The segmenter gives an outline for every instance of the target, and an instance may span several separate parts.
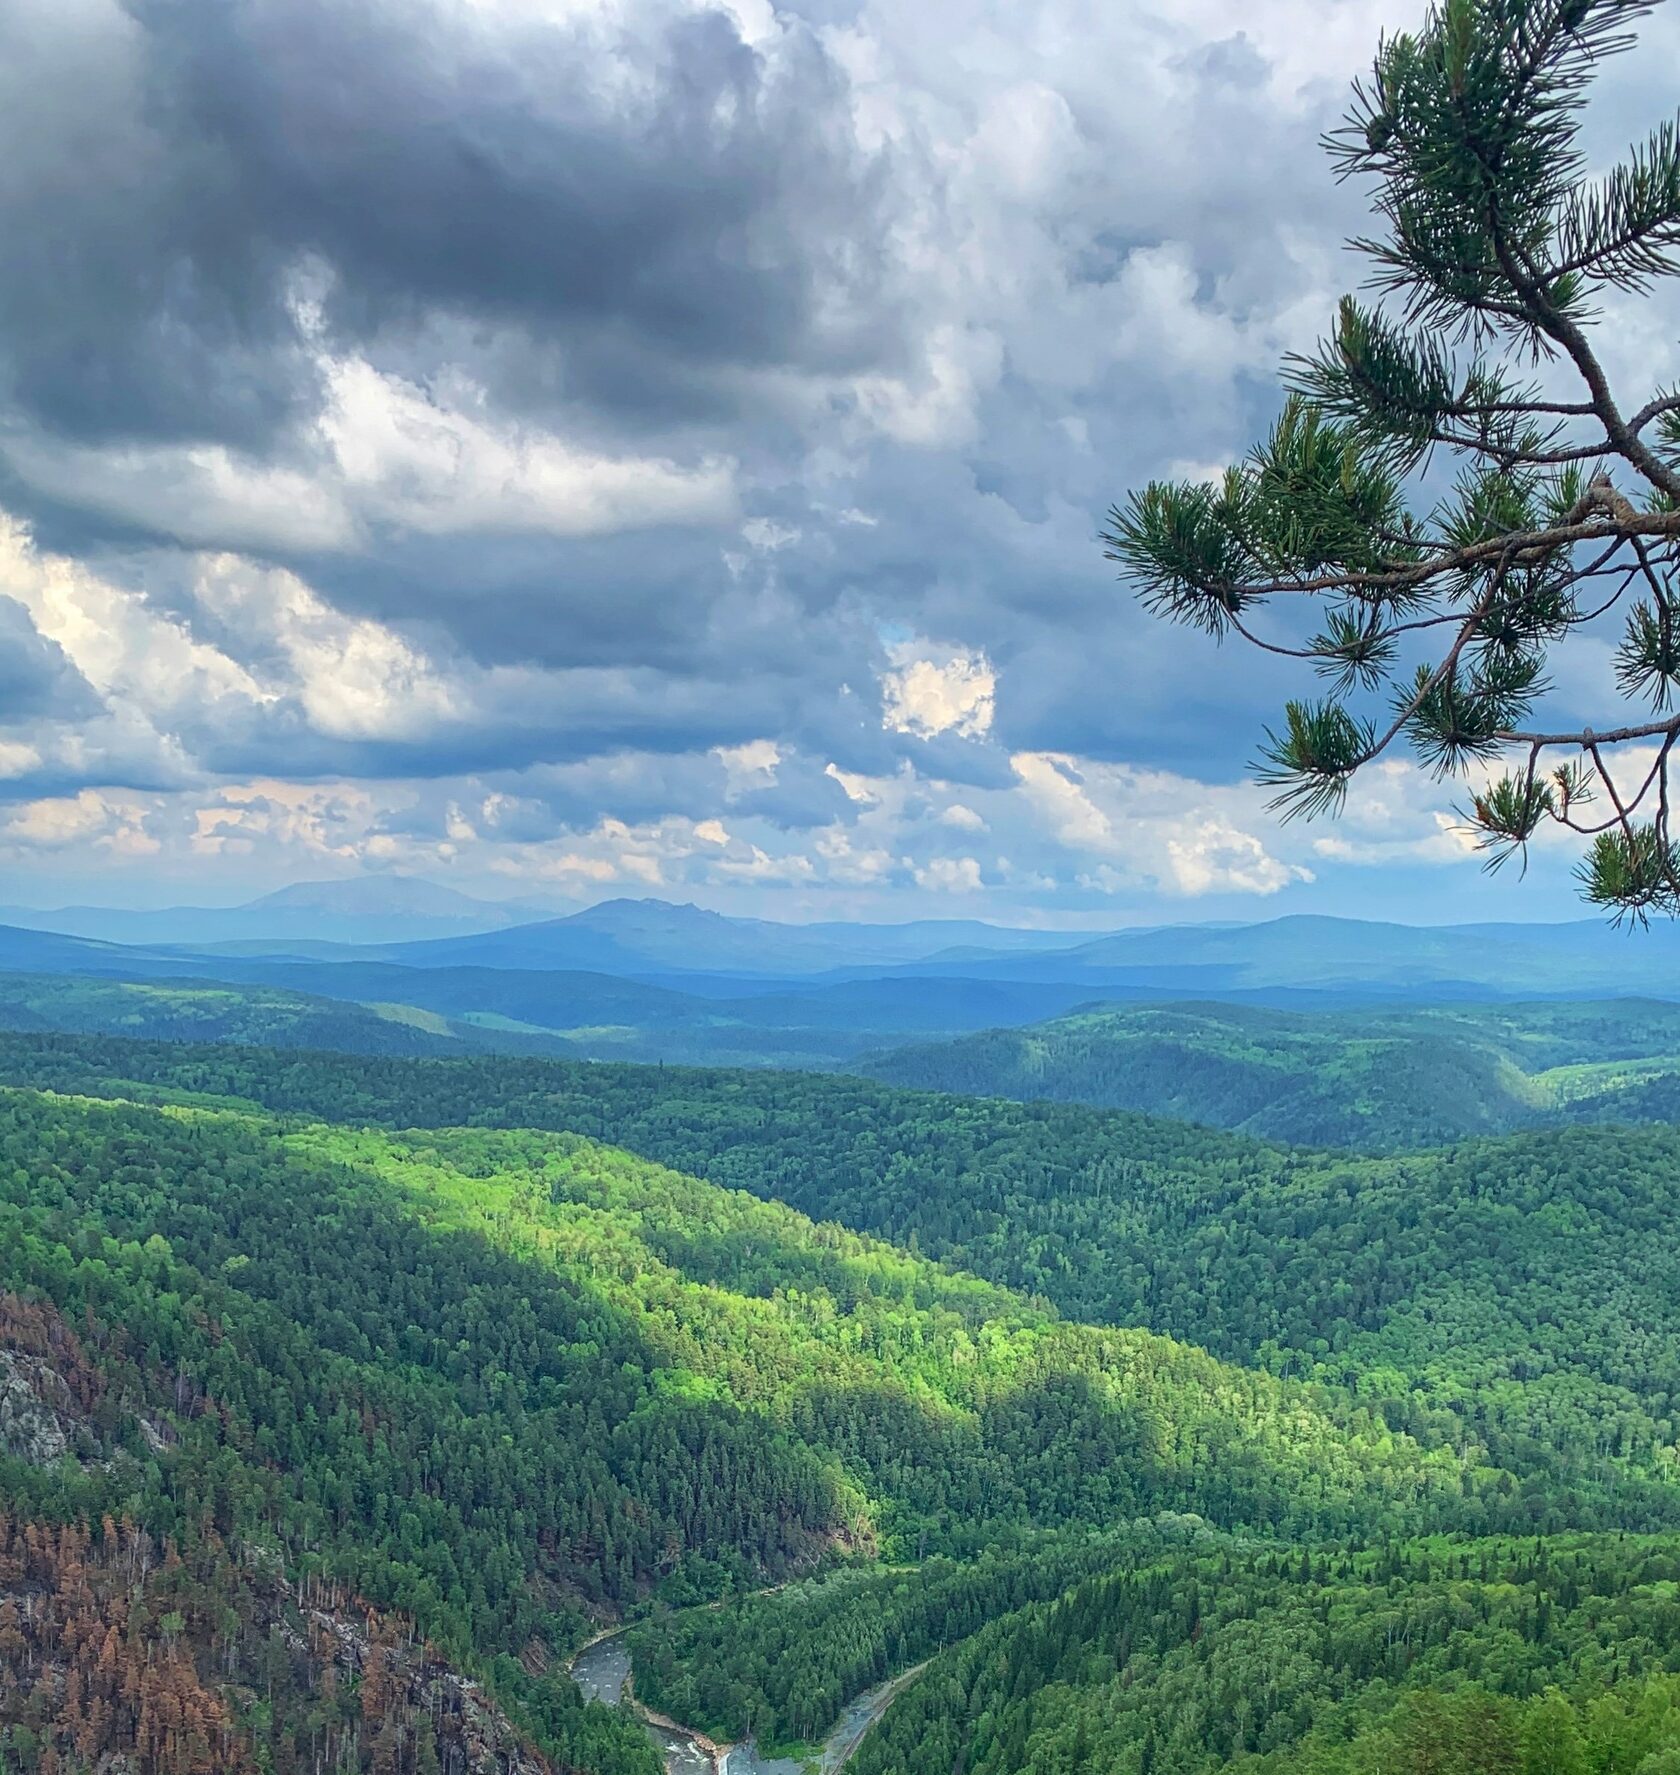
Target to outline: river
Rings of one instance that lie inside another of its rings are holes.
[[[920,1671],[920,1666],[852,1700],[815,1758],[807,1762],[762,1756],[752,1743],[718,1747],[702,1735],[677,1725],[644,1719],[644,1725],[660,1751],[668,1775],[806,1775],[813,1769],[821,1775],[833,1775],[848,1761],[870,1726],[883,1714],[895,1695]],[[595,1640],[575,1657],[569,1671],[587,1698],[615,1706],[626,1705],[631,1659],[621,1633]]]

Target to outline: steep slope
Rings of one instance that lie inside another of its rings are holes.
[[[716,1438],[742,1492],[699,1509],[660,1490],[627,1516],[623,1543],[561,1559],[552,1576],[578,1597],[623,1605],[687,1544],[699,1566],[725,1559],[774,1574],[834,1539],[868,1544],[905,1535],[957,1547],[1014,1528],[1186,1507],[1216,1520],[1345,1523],[1460,1484],[1460,1460],[1403,1443],[1391,1458],[1339,1408],[1144,1332],[1076,1327],[1003,1291],[755,1200],[566,1135],[435,1129],[407,1137],[315,1125],[290,1131],[236,1112],[173,1111],[17,1093],[4,1102],[0,1153],[35,1155],[19,1224],[26,1245],[40,1214],[78,1216],[125,1239],[163,1239],[187,1286],[210,1289],[223,1330],[202,1387],[252,1400],[283,1384],[262,1348],[319,1345],[329,1387],[341,1352],[357,1365],[356,1388],[386,1395],[393,1449],[419,1459],[419,1476],[391,1463],[379,1483],[399,1496],[419,1479],[447,1503],[455,1478],[426,1471],[425,1441],[441,1438],[459,1465],[503,1413],[493,1393],[460,1419],[450,1378],[458,1365],[421,1334],[456,1317],[489,1347],[462,1370],[462,1382],[491,1356],[530,1392],[508,1465],[506,1502],[565,1516],[580,1488],[608,1487],[614,1456],[593,1479],[579,1422],[541,1421],[560,1401],[599,1399],[636,1442]],[[521,1644],[543,1611],[496,1586],[494,1546],[473,1552],[474,1612],[505,1620]],[[426,1560],[469,1549],[497,1520],[481,1501],[470,1521],[440,1510]],[[111,1300],[133,1292],[120,1322],[137,1331],[146,1291],[144,1261]],[[574,1445],[568,1473],[539,1478],[542,1441]],[[538,1292],[494,1326],[483,1314],[516,1284]],[[1092,1470],[1066,1460],[1070,1435],[1107,1452]],[[443,1586],[431,1604],[444,1624],[454,1609]]]
[[[1247,1366],[1356,1391],[1393,1428],[1484,1446],[1528,1487],[1479,1494],[1463,1521],[1494,1525],[1509,1509],[1555,1521],[1560,1499],[1642,1526],[1671,1519],[1680,1500],[1675,1468],[1680,1388],[1680,1306],[1666,1280],[1680,1261],[1669,1197],[1680,1159],[1680,1131],[1555,1131],[1389,1161],[1291,1153],[1228,1135],[1121,1113],[894,1092],[859,1080],[519,1062],[343,1061],[334,1057],[16,1038],[0,1042],[0,1079],[117,1094],[188,1088],[218,1101],[253,1099],[280,1113],[396,1127],[427,1119],[589,1133],[666,1164],[924,1252],[1096,1324],[1146,1326]]]
[[[857,1775],[1140,1775],[1208,1775],[1236,1764],[1259,1775],[1490,1775],[1496,1771],[1636,1770],[1663,1775],[1680,1764],[1679,1546],[1670,1541],[1566,1539],[1556,1542],[1433,1543],[1359,1554],[1277,1556],[1225,1545],[1138,1559],[986,1627],[933,1663],[864,1742],[852,1766]]]
[[[0,1508],[0,1748],[18,1769],[143,1769],[150,1775],[265,1775],[278,1768],[304,1769],[318,1755],[326,1768],[406,1775],[456,1770],[513,1775],[563,1775],[568,1766],[548,1756],[477,1684],[414,1640],[410,1621],[369,1610],[335,1585],[315,1583],[296,1588],[265,1564],[239,1558],[211,1534],[182,1556],[179,1546],[107,1516],[97,1527],[12,1516]],[[585,1755],[595,1739],[629,1771],[642,1759],[647,1775],[656,1767],[610,1722],[576,1734]],[[0,1296],[0,1313],[19,1309],[14,1297]]]
[[[568,1133],[434,1127],[418,1133],[288,1119],[206,1103],[204,1089],[331,1073],[358,1125],[383,1074],[425,1098],[438,1075],[428,1064],[82,1042],[83,1060],[149,1061],[157,1104],[0,1092],[1,1505],[14,1523],[98,1524],[56,1560],[132,1571],[139,1532],[217,1604],[129,1587],[120,1605],[161,1634],[181,1717],[198,1720],[156,1770],[238,1767],[255,1722],[275,1734],[274,1700],[253,1712],[256,1647],[287,1643],[293,1676],[267,1678],[291,1730],[347,1721],[314,1705],[337,1668],[366,1702],[364,1736],[340,1744],[344,1767],[386,1768],[380,1748],[414,1708],[467,1708],[449,1668],[493,1685],[487,1705],[541,1758],[618,1775],[646,1769],[646,1745],[626,1720],[581,1708],[558,1660],[598,1619],[786,1577],[834,1558],[979,1550],[1169,1511],[1255,1532],[1345,1537],[1531,1512],[1462,1426],[1427,1423],[1399,1432],[1343,1393],[1235,1367],[1148,1331],[1080,1326],[990,1284]],[[100,1674],[75,1657],[54,1663],[50,1694],[67,1722]],[[1608,1487],[1553,1514],[1622,1520]],[[119,1750],[147,1728],[114,1708],[102,1728]],[[0,1723],[32,1730],[39,1715],[3,1690]],[[36,1057],[60,1069],[79,1044],[50,1037]],[[363,1635],[362,1650],[325,1646],[336,1622]],[[36,1656],[8,1634],[0,1597],[0,1658]],[[230,1602],[238,1571],[253,1573],[246,1601]],[[88,1578],[108,1611],[119,1592]]]

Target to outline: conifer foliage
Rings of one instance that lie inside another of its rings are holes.
[[[1680,390],[1614,391],[1605,364],[1606,319],[1674,273],[1680,238],[1680,139],[1666,121],[1603,176],[1589,176],[1579,133],[1588,86],[1606,57],[1633,46],[1638,0],[1441,0],[1418,31],[1387,39],[1328,147],[1340,176],[1370,182],[1380,230],[1352,244],[1370,266],[1366,298],[1345,297],[1328,338],[1286,366],[1287,402],[1269,437],[1217,484],[1152,482],[1112,511],[1103,540],[1149,609],[1220,639],[1233,635],[1316,668],[1325,693],[1290,702],[1255,765],[1286,817],[1337,812],[1357,771],[1403,746],[1440,776],[1468,780],[1465,816],[1492,865],[1522,855],[1543,823],[1556,822],[1589,840],[1580,871],[1585,897],[1623,917],[1680,912],[1680,848],[1671,832],[1671,755],[1680,736]],[[1597,727],[1540,719],[1550,652],[1591,624],[1617,624],[1616,683],[1627,703]]]

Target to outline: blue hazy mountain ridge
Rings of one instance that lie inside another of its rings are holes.
[[[965,963],[963,972],[973,978],[1078,981],[1106,989],[1143,988],[1216,997],[1275,989],[1386,996],[1419,992],[1501,998],[1632,993],[1680,994],[1680,928],[1654,925],[1638,934],[1591,919],[1551,924],[1483,924],[1415,926],[1312,915],[1291,916],[1243,926],[1176,926],[1110,934],[1039,957],[992,956]],[[927,971],[927,964],[913,964],[903,971]]]
[[[901,924],[790,923],[740,918],[658,900],[614,899],[564,917],[539,917],[529,905],[484,902],[435,883],[397,876],[356,881],[297,884],[237,908],[135,912],[95,909],[0,914],[0,923],[103,942],[244,954],[302,955],[321,962],[387,962],[427,970],[458,967],[587,972],[671,983],[712,996],[775,990],[777,982],[817,983],[897,974],[1076,986],[1169,995],[1225,996],[1278,990],[1390,994],[1415,990],[1496,996],[1680,990],[1680,934],[1659,926],[1636,936],[1597,922],[1416,926],[1297,914],[1248,924],[1168,925],[1101,933],[1015,929],[969,920],[922,920]]]
[[[705,994],[631,977],[578,970],[407,966],[390,962],[197,952],[173,947],[128,947],[0,926],[0,967],[12,976],[0,985],[0,1022],[12,1027],[272,1042],[386,1053],[488,1050],[584,1057],[832,1067],[881,1048],[1063,1014],[1090,998],[1084,986],[893,977],[806,985],[767,977],[729,992]],[[340,1001],[344,1015],[335,1022],[321,1013],[329,1001]],[[399,1040],[391,1029],[400,1023],[414,1033]],[[242,1012],[232,1000],[242,992],[249,998]]]
[[[963,920],[924,920],[895,925],[822,923],[804,925],[731,917],[691,905],[621,899],[602,903],[573,915],[494,932],[390,946],[385,958],[419,966],[574,967],[609,972],[672,971],[756,976],[813,976],[860,968],[886,968],[908,963],[948,970],[953,955],[986,959],[1072,949],[1089,940],[1087,933],[1022,930]]]
[[[457,983],[488,992],[491,972],[606,976],[711,999],[814,993],[849,982],[853,990],[829,998],[818,1022],[832,1014],[855,1027],[877,1013],[859,1007],[938,996],[943,1009],[927,1027],[978,1029],[1057,1016],[1085,1000],[1223,999],[1306,1008],[1397,999],[1509,999],[1557,996],[1680,995],[1680,932],[1660,926],[1635,936],[1596,922],[1422,927],[1300,915],[1243,926],[1171,926],[1105,934],[1008,930],[967,921],[922,921],[907,925],[794,925],[742,919],[664,902],[619,900],[568,917],[441,939],[348,946],[280,937],[219,943],[208,932],[195,944],[127,945],[13,927],[0,938],[0,968],[255,980],[338,997],[409,997],[362,974],[333,974],[337,967],[383,965],[411,974],[470,970]],[[437,1009],[469,1008],[466,1000],[450,996]],[[285,972],[306,962],[318,970],[306,976]],[[895,1012],[887,1026],[908,1026]]]
[[[428,966],[450,965],[457,959],[446,946],[453,940],[501,934],[507,940],[476,947],[458,959],[473,965],[571,967],[618,972],[676,969],[687,972],[806,975],[851,965],[956,960],[1066,948],[1089,940],[1089,933],[1018,929],[971,920],[920,920],[897,924],[789,923],[728,917],[696,907],[653,900],[613,900],[558,918],[550,908],[523,901],[490,902],[420,878],[382,876],[351,880],[294,884],[232,908],[182,906],[153,910],[79,906],[48,910],[0,907],[0,923],[108,942],[238,950],[283,948],[327,959],[332,944],[354,946],[360,959],[391,959]]]
[[[1090,986],[1094,996],[1251,994],[1276,990],[1391,995],[1425,990],[1447,996],[1509,997],[1671,991],[1680,997],[1680,932],[1656,927],[1637,936],[1588,919],[1557,924],[1471,924],[1433,928],[1301,914],[1248,925],[1178,925],[1102,934],[1007,932],[985,926],[798,926],[743,920],[653,901],[614,901],[569,918],[454,939],[390,946],[383,957],[414,966],[571,967],[663,977],[680,974],[865,978],[896,974]],[[929,946],[922,956],[907,953],[918,941]]]
[[[425,879],[395,875],[292,884],[248,902],[230,907],[177,906],[152,910],[75,905],[51,910],[0,907],[0,923],[126,944],[204,944],[294,940],[310,943],[376,944],[479,932],[550,917],[551,908],[523,901],[490,902]]]

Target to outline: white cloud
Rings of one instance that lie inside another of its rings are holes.
[[[141,594],[118,585],[70,558],[37,550],[27,528],[0,512],[0,576],[9,594],[23,604],[44,636],[57,643],[95,690],[120,697],[150,715],[191,703],[202,707],[230,695],[258,701],[262,691],[250,674],[216,648],[195,640],[182,625],[152,608]]]
[[[206,856],[249,856],[261,850],[282,853],[295,852],[313,859],[356,860],[378,834],[380,819],[408,795],[383,793],[354,784],[299,784],[264,778],[248,784],[224,784],[193,808],[192,850]]]
[[[327,400],[314,423],[291,441],[292,462],[251,459],[222,444],[83,446],[35,433],[15,433],[0,442],[0,455],[34,491],[194,547],[256,551],[342,552],[364,549],[383,531],[432,536],[536,533],[558,538],[599,536],[667,524],[715,525],[731,521],[737,501],[734,464],[715,452],[685,464],[657,456],[609,456],[532,425],[491,417],[483,390],[444,367],[429,388],[377,370],[363,359],[322,359]]]
[[[723,765],[726,776],[726,793],[732,800],[744,793],[774,785],[783,754],[778,742],[768,739],[758,739],[735,746],[713,748],[713,754]]]
[[[846,771],[831,761],[825,767],[825,775],[839,784],[851,802],[865,807],[878,804],[882,798],[880,789],[876,781],[863,774]]]
[[[40,766],[43,756],[35,745],[23,742],[0,740],[0,779],[20,777]]]
[[[100,850],[122,856],[143,857],[155,855],[162,846],[145,828],[146,809],[140,801],[84,789],[75,796],[37,799],[17,807],[0,826],[0,838],[26,850],[57,850],[88,843]]]
[[[852,836],[843,827],[833,826],[817,835],[814,848],[823,863],[830,880],[845,885],[876,886],[886,882],[898,865],[890,851],[879,845],[855,843]]]
[[[1249,825],[1261,823],[1260,793],[1249,787],[1217,788],[1167,773],[1074,759],[1066,755],[1018,753],[1011,760],[1028,804],[1064,847],[1089,860],[1078,879],[1094,891],[1116,892],[1145,886],[1190,899],[1213,893],[1271,896],[1292,883],[1313,881],[1313,871],[1303,863],[1277,856]]]
[[[919,886],[929,891],[948,893],[973,893],[981,891],[983,885],[980,866],[977,860],[969,855],[960,858],[938,857],[913,869],[914,879]]]
[[[980,738],[988,733],[993,723],[996,674],[983,652],[958,649],[940,649],[922,640],[891,644],[887,652],[893,666],[880,677],[883,705],[882,724],[888,729],[926,739],[949,732],[965,738]]]
[[[741,535],[750,547],[760,552],[775,552],[798,543],[803,533],[798,527],[780,525],[769,519],[759,517],[748,520],[741,526]]]
[[[76,797],[40,799],[26,804],[11,815],[3,829],[7,837],[30,846],[57,847],[90,837],[102,831],[108,822],[109,810],[101,797],[92,790],[83,790]]]
[[[349,505],[360,520],[430,534],[532,531],[560,537],[597,535],[661,524],[724,522],[734,510],[733,465],[720,457],[706,457],[687,467],[662,458],[600,456],[547,431],[484,417],[484,390],[446,373],[433,391],[380,372],[362,360],[343,359],[328,365],[329,402],[320,426]]]
[[[31,433],[0,441],[0,455],[19,479],[38,494],[191,546],[257,550],[342,550],[356,545],[356,520],[340,486],[314,468],[301,469],[242,456],[220,444],[92,447]]]
[[[1028,800],[1063,844],[1074,850],[1099,852],[1116,848],[1115,833],[1109,819],[1086,792],[1078,773],[1076,761],[1064,755],[1020,752],[1010,762],[1024,788]]]
[[[1284,862],[1269,854],[1264,843],[1255,835],[1239,830],[1221,818],[1208,818],[1186,822],[1183,828],[1166,836],[1165,849],[1172,887],[1189,898],[1215,891],[1268,896],[1295,882],[1312,882],[1313,872],[1302,865]]]
[[[715,865],[717,872],[726,879],[763,884],[780,883],[784,884],[810,881],[816,878],[816,866],[809,857],[797,852],[774,856],[756,845],[749,844],[742,847],[735,847]]]
[[[288,670],[280,683],[297,699],[312,726],[322,734],[341,739],[416,738],[464,715],[462,695],[399,635],[370,619],[343,616],[291,571],[258,568],[232,555],[205,559],[195,587],[201,604],[251,639],[270,643]],[[279,689],[271,685],[265,692],[271,699]]]

